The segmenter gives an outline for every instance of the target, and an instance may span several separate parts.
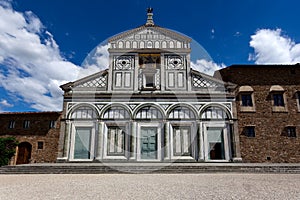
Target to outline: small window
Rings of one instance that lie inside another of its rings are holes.
[[[25,120],[23,123],[23,128],[27,128],[26,129],[30,127],[30,121],[29,120]]]
[[[275,94],[277,93],[273,94],[274,107],[275,106],[279,106],[284,107],[285,106],[284,102],[284,98],[282,93],[278,94],[280,93]]]
[[[14,122],[13,120],[9,122],[9,129],[11,129],[15,128],[15,120]]]
[[[155,78],[154,74],[145,74],[145,86],[148,88],[153,88],[155,86],[154,81],[154,76]]]
[[[251,107],[253,106],[252,97],[253,96],[249,93],[247,94],[241,94],[242,104],[242,106]]]
[[[42,150],[44,147],[44,142],[40,141],[38,141],[37,145],[37,149]]]
[[[296,137],[296,127],[287,127],[287,137]]]
[[[255,127],[253,126],[248,126],[246,127],[245,128],[245,135],[248,137],[255,137]]]
[[[49,128],[55,128],[56,126],[56,121],[52,120],[49,122]]]

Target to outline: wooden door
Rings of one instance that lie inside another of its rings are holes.
[[[26,142],[23,142],[19,144],[18,147],[17,159],[16,163],[17,165],[20,164],[28,164],[30,162],[31,156],[32,145],[30,143]]]

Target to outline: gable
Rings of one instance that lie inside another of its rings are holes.
[[[110,47],[113,49],[134,49],[153,48],[166,49],[181,48],[190,48],[191,39],[185,36],[174,31],[156,26],[142,26],[135,29],[130,30],[112,37],[109,39]]]

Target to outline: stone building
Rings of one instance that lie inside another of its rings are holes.
[[[76,81],[65,84],[60,87],[64,90],[64,99],[59,146],[58,162],[68,162],[81,161],[86,162],[97,161],[104,162],[108,161],[137,162],[171,162],[175,161],[198,162],[220,162],[240,161],[239,144],[236,128],[235,103],[235,97],[232,91],[234,85],[222,81],[192,69],[190,65],[191,42],[190,38],[177,32],[154,25],[152,9],[148,9],[146,24],[139,27],[114,36],[108,40],[110,65],[108,69]]]
[[[56,161],[58,148],[58,144],[60,125],[60,120],[61,112],[15,112],[13,113],[0,113],[0,137],[14,137],[18,140],[19,144],[16,150],[16,155],[12,158],[10,163],[11,165],[33,163],[54,162]]]
[[[222,78],[222,80],[231,82],[237,85],[235,92],[236,98],[239,140],[240,140],[241,155],[244,162],[300,162],[300,106],[299,102],[300,94],[300,64],[294,65],[234,65],[220,70],[215,73],[215,77]]]

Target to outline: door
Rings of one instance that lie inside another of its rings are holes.
[[[17,159],[16,163],[17,165],[20,164],[28,164],[30,162],[31,156],[32,145],[30,143],[26,142],[23,142],[19,144],[18,147]]]
[[[141,130],[141,159],[157,159],[157,128],[155,127],[142,127]]]
[[[207,141],[206,156],[208,160],[224,160],[226,159],[225,152],[226,147],[225,149],[224,136],[224,128],[218,127],[207,127],[206,133]]]

